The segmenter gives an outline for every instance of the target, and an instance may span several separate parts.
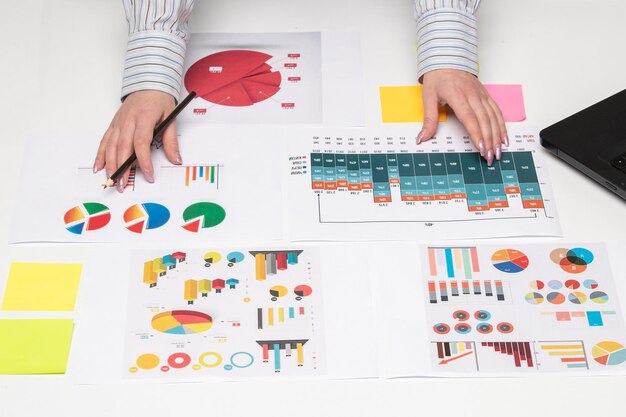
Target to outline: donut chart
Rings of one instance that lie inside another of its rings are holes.
[[[188,206],[184,211],[182,216],[185,223],[182,227],[187,230],[195,233],[202,229],[214,227],[220,224],[226,218],[226,213],[223,207],[217,204],[209,202],[199,202]]]
[[[136,204],[128,208],[124,213],[123,217],[127,230],[140,234],[147,230],[158,228],[166,224],[170,217],[170,212],[165,206],[155,203],[145,203],[141,204]]]
[[[175,334],[191,334],[200,333],[209,330],[212,326],[212,317],[201,312],[185,310],[174,310],[161,313],[154,316],[151,321],[152,328],[162,333]]]
[[[72,233],[80,235],[84,232],[89,231],[94,231],[105,227],[109,222],[111,218],[111,214],[109,208],[102,204],[94,202],[86,202],[81,205],[74,207],[67,211],[64,216],[64,222],[68,231]]]
[[[592,357],[599,364],[607,366],[619,365],[626,361],[626,348],[622,344],[612,341],[602,341],[593,346],[592,351]]]
[[[497,251],[492,255],[491,260],[494,267],[499,270],[506,273],[518,273],[525,270],[529,264],[529,260],[527,256],[520,251],[513,249],[503,249]]]
[[[186,73],[184,79],[185,88],[189,91],[194,91],[205,100],[218,105],[237,107],[249,106],[267,99],[279,92],[282,78],[280,72],[274,71],[267,62],[272,56],[261,52],[250,50],[228,50],[206,56],[193,64]]]

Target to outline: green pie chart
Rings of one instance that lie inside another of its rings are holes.
[[[185,223],[182,227],[187,230],[193,232],[197,232],[201,229],[211,228],[220,224],[226,218],[226,213],[223,207],[215,203],[209,202],[198,202],[187,207],[184,211],[182,216]]]

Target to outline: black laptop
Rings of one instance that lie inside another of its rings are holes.
[[[561,159],[567,162],[622,198],[626,200],[626,89],[542,130],[540,134],[541,144],[547,149]]]

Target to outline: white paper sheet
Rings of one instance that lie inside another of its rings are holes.
[[[104,171],[93,175],[91,168],[97,146],[96,134],[32,137],[27,140],[20,191],[16,199],[15,219],[10,238],[11,243],[39,241],[73,242],[150,241],[154,239],[190,242],[196,241],[257,238],[266,241],[282,238],[280,171],[279,167],[281,142],[271,130],[260,131],[249,128],[204,128],[199,126],[189,129],[179,128],[179,142],[184,166],[174,166],[166,160],[162,151],[153,149],[153,163],[156,182],[151,184],[144,180],[138,168],[123,194],[113,188],[103,189],[101,185],[105,180]]]
[[[360,248],[335,246],[317,247],[304,245],[297,247],[276,247],[236,248],[214,247],[203,249],[141,250],[132,252],[129,279],[119,279],[114,291],[92,282],[85,289],[90,306],[79,323],[77,357],[71,370],[80,383],[99,383],[109,381],[145,381],[176,382],[206,380],[235,380],[253,378],[355,378],[377,376],[376,344],[370,333],[373,312],[365,262],[359,262]],[[128,298],[119,296],[119,303],[127,304],[125,319],[118,309],[107,314],[106,298],[123,289],[127,285]],[[119,264],[124,264],[127,258],[121,258]]]
[[[374,271],[374,292],[380,295],[378,305],[384,340],[382,351],[384,367],[382,374],[388,377],[419,376],[503,376],[553,374],[574,375],[594,375],[626,372],[626,329],[620,300],[626,294],[615,285],[623,279],[623,270],[618,266],[621,258],[609,257],[619,252],[602,244],[560,243],[546,244],[471,245],[459,247],[436,246],[393,245],[375,253],[379,257],[391,256],[401,261]],[[387,274],[395,278],[392,286],[385,278]]]
[[[294,33],[262,33],[240,34],[198,33],[192,34],[186,57],[183,96],[194,89],[200,96],[180,114],[181,123],[321,124],[339,124],[349,126],[362,126],[364,122],[362,92],[362,71],[360,63],[360,44],[358,35],[349,33],[298,32]]]
[[[459,124],[450,121],[440,125],[436,138],[419,145],[415,144],[416,128],[354,129],[302,129],[288,132],[289,161],[286,170],[288,178],[290,239],[297,240],[386,240],[424,238],[451,239],[520,236],[559,236],[561,232],[549,180],[536,133],[523,126],[509,126],[511,146],[503,152],[502,160],[494,162],[491,168],[481,159]]]

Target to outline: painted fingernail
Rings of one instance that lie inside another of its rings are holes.
[[[488,166],[490,166],[493,164],[493,160],[494,156],[493,152],[490,148],[487,152],[487,158],[486,156]]]
[[[501,145],[497,145],[496,149],[495,150],[495,158],[500,161],[502,152],[501,148]]]
[[[509,139],[507,134],[505,132],[503,139],[505,146],[509,147]]]
[[[124,189],[124,179],[122,178],[118,180],[117,185],[117,189],[119,193],[123,193]]]
[[[182,164],[182,158],[180,154],[180,153],[177,152],[176,155],[176,161],[178,164]]]
[[[154,183],[154,178],[153,173],[147,170],[142,170],[144,177],[149,183]]]
[[[94,174],[98,172],[97,165],[98,165],[98,161],[96,160],[95,159],[92,170]]]
[[[479,142],[479,149],[480,155],[484,157],[485,155],[485,146],[483,141],[481,139]]]
[[[424,130],[422,129],[419,133],[417,137],[416,144],[420,144],[424,136]]]

